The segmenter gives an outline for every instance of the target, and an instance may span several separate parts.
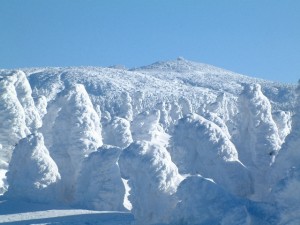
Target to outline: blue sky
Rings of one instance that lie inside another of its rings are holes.
[[[45,66],[97,66],[124,65],[128,68],[151,64],[156,61],[174,59],[181,56],[189,60],[210,64],[244,74],[271,80],[296,83],[300,77],[300,0],[145,0],[0,0],[0,68],[38,67]]]

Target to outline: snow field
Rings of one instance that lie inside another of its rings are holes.
[[[181,58],[174,61],[156,63],[150,66],[131,70],[111,68],[53,68],[27,69],[23,71],[1,71],[0,78],[0,189],[7,200],[0,203],[0,221],[17,224],[26,221],[30,223],[74,224],[82,222],[100,224],[130,224],[133,218],[129,211],[134,215],[135,225],[164,224],[297,224],[300,205],[296,191],[299,187],[297,139],[300,110],[294,87],[250,78],[207,65],[191,62]],[[16,201],[31,205],[46,204],[50,207],[59,205],[68,207],[60,210],[54,208],[38,212],[37,207],[30,212],[19,212]],[[10,217],[4,208],[10,204]],[[77,210],[73,208],[89,209],[98,211]],[[103,211],[116,211],[111,214]],[[284,97],[277,93],[285,93]]]

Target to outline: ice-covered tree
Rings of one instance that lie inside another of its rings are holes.
[[[175,197],[173,196],[179,183],[182,179],[178,172],[176,165],[172,161],[170,155],[166,148],[169,140],[169,135],[166,134],[160,124],[160,111],[155,110],[150,112],[145,112],[137,115],[132,123],[132,131],[134,142],[125,149],[123,151],[119,159],[119,163],[121,174],[124,179],[128,180],[128,184],[131,188],[129,198],[132,205],[132,211],[137,221],[137,224],[143,224],[147,225],[162,222],[168,222],[170,218],[171,212],[177,202]]]
[[[182,115],[184,116],[189,114],[193,112],[192,106],[190,101],[188,101],[190,100],[184,97],[180,97],[182,98],[179,98],[178,103],[180,106],[182,111]]]
[[[11,150],[14,145],[17,144],[20,139],[25,137],[30,133],[29,129],[26,123],[26,116],[25,111],[20,101],[19,101],[17,92],[15,86],[16,81],[17,83],[18,76],[14,74],[11,74],[4,77],[0,78],[0,119],[1,123],[0,134],[0,143],[2,147],[1,153],[1,159],[9,162],[10,157],[12,152]]]
[[[129,146],[130,143],[132,143],[132,137],[130,129],[130,122],[123,118],[117,117],[116,117],[104,126],[103,132],[104,142],[109,145],[113,145],[121,148],[125,148]]]
[[[19,140],[39,128],[43,124],[40,118],[31,95],[32,91],[25,74],[21,71],[15,71],[5,74],[0,75],[0,144],[0,193],[2,193],[8,188],[5,179],[5,175],[11,156],[14,145],[18,143]]]
[[[207,110],[214,113],[219,117],[225,122],[227,122],[236,112],[235,113],[236,108],[234,106],[233,102],[230,101],[226,93],[224,92],[223,92],[219,94],[216,99],[215,102],[212,103],[207,105]]]
[[[279,136],[282,143],[284,142],[286,137],[290,134],[292,127],[291,128],[292,121],[292,117],[291,112],[284,111],[278,110],[272,114],[273,116],[273,118],[278,128]]]
[[[164,100],[163,102],[159,102],[156,106],[156,109],[160,111],[160,119],[159,121],[162,127],[166,130],[169,128],[171,121],[171,119],[169,115],[168,106],[168,102],[167,104]]]
[[[118,115],[123,118],[124,118],[129,121],[132,121],[133,117],[133,110],[132,103],[132,99],[129,94],[128,92],[122,92],[121,97],[121,102]]]
[[[169,138],[170,136],[166,133],[165,132],[163,128],[160,124],[159,122],[160,120],[161,114],[159,110],[154,110],[150,111],[146,111],[137,115],[131,125],[132,136],[134,141],[145,141],[154,142],[164,146],[168,145]]]
[[[239,161],[238,152],[226,133],[214,123],[196,114],[189,114],[189,115],[180,119],[175,127],[172,139],[170,152],[171,152],[172,159],[179,168],[180,173],[187,174],[191,174],[195,175],[199,174],[212,179],[217,183],[223,186],[233,193],[242,196],[246,196],[252,193],[252,186],[250,174],[246,167]]]
[[[132,213],[134,214],[137,224],[144,225],[159,223],[165,223],[170,221],[171,213],[177,202],[176,197],[173,195],[176,191],[178,185],[182,179],[178,172],[176,165],[172,161],[170,155],[167,150],[163,146],[146,141],[137,141],[139,142],[134,142],[122,152],[119,160],[119,164],[122,177],[128,180],[128,183],[131,189],[130,192],[129,199],[132,205]]]
[[[10,186],[6,195],[10,198],[19,199],[24,199],[39,202],[54,202],[58,200],[57,191],[57,185],[60,180],[60,176],[57,165],[50,156],[48,149],[45,146],[43,137],[41,133],[34,133],[20,140],[20,141],[16,146],[14,150],[7,174],[7,179]]]
[[[24,72],[20,71],[18,71],[12,75],[16,77],[16,79],[14,84],[18,99],[24,110],[25,115],[25,119],[27,127],[29,128],[31,132],[35,131],[36,129],[41,127],[42,125],[42,121],[39,114],[37,109],[36,109],[34,101],[32,97],[32,90],[27,78]]]
[[[119,155],[121,154],[121,149],[117,147],[104,145],[95,152],[92,153],[84,160],[81,172],[80,173],[77,184],[76,199],[77,204],[86,208],[97,210],[110,211],[120,211],[124,210],[123,204],[125,192],[125,188],[122,181],[118,164]]]
[[[273,119],[272,114],[272,109],[269,99],[262,93],[260,84],[245,84],[244,89],[238,99],[239,107],[239,112],[236,119],[237,127],[237,131],[233,137],[235,143],[239,152],[239,158],[251,171],[254,178],[255,192],[254,199],[261,200],[267,195],[269,189],[270,177],[270,167],[274,162],[276,156],[280,148],[281,142],[276,124]]]
[[[102,140],[100,119],[97,113],[94,109],[89,97],[83,85],[77,84],[60,93],[55,104],[58,111],[50,131],[48,130],[48,135],[51,135],[51,143],[50,152],[58,166],[60,171],[62,180],[61,191],[65,201],[72,201],[77,179],[83,160],[92,152],[96,151],[102,144]]]
[[[278,205],[280,212],[280,216],[281,220],[280,224],[298,224],[300,221],[299,212],[300,214],[300,196],[299,192],[300,184],[300,138],[299,140],[300,134],[299,128],[300,126],[300,81],[298,87],[296,91],[298,96],[295,108],[295,114],[292,119],[292,126],[291,133],[286,137],[285,142],[282,146],[282,148],[279,153],[274,164],[272,166],[271,177],[272,175],[272,192],[270,196],[270,201],[274,202]]]

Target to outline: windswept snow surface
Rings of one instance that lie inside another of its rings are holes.
[[[43,225],[47,224],[74,225],[90,224],[91,225],[131,225],[134,219],[131,213],[126,212],[108,211],[95,211],[83,209],[78,209],[60,205],[50,204],[43,204],[30,202],[20,201],[21,200],[13,201],[4,199],[0,199],[0,224],[7,225],[21,225],[38,224]]]
[[[19,70],[0,70],[0,191],[3,195],[0,204],[0,223],[12,224],[135,224],[139,225],[178,224],[245,224],[249,225],[264,224],[299,224],[300,200],[299,194],[300,182],[299,169],[300,88],[296,89],[296,85],[278,83],[252,78],[215,67],[178,58],[172,61],[158,62],[148,66],[128,70],[122,67],[100,68],[96,67],[46,68],[30,68]]]

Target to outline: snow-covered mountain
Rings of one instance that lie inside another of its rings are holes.
[[[159,62],[141,68],[127,69],[121,67],[101,68],[97,67],[35,68],[16,70],[0,70],[0,191],[9,202],[19,200],[105,211],[131,211],[135,218],[135,223],[140,225],[165,224],[300,224],[300,207],[298,191],[300,187],[298,141],[300,110],[300,100],[296,85],[279,83],[248,77],[215,67],[179,58],[173,61]]]

